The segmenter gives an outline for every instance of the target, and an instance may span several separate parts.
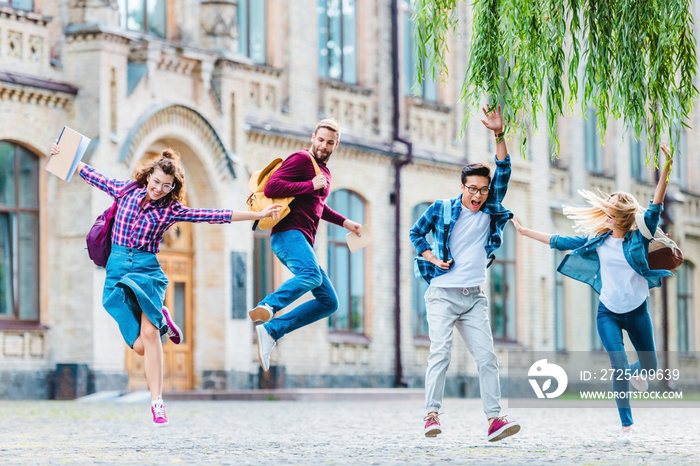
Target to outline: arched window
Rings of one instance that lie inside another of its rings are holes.
[[[490,267],[490,281],[491,323],[493,339],[516,341],[516,241],[514,227],[508,222],[503,231],[503,242],[501,246],[495,253],[496,258]]]
[[[347,246],[345,235],[349,232],[341,227],[329,223],[328,230],[328,273],[339,298],[339,309],[330,317],[329,324],[331,332],[365,333],[366,293],[366,279],[365,275],[366,259],[366,248],[351,254]],[[328,198],[327,204],[334,210],[358,223],[365,224],[365,203],[360,197],[347,190],[334,191]]]
[[[426,312],[426,307],[424,297],[426,291],[429,285],[422,278],[418,278],[414,276],[412,282],[412,306],[413,312],[412,325],[414,337],[428,337],[428,326]],[[415,206],[412,211],[412,222],[415,223],[423,214],[430,205],[427,201]],[[426,238],[429,243],[433,242],[432,233],[429,233]]]
[[[36,156],[20,146],[7,142],[0,141],[0,325],[7,320],[38,321],[39,317],[39,162]]]

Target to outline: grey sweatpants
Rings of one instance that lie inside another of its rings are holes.
[[[425,294],[426,310],[431,344],[425,380],[426,400],[426,413],[439,412],[444,394],[446,374],[450,362],[453,337],[453,330],[456,325],[477,365],[483,409],[488,419],[500,416],[500,390],[498,360],[495,354],[489,318],[488,300],[484,293],[483,289],[441,288],[429,286]]]

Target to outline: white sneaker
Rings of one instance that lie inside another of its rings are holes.
[[[631,376],[630,381],[631,385],[638,391],[647,391],[649,386],[647,380],[644,378],[637,376]]]
[[[272,307],[264,303],[262,303],[253,309],[249,311],[249,316],[253,322],[267,322],[273,318],[274,312]]]
[[[634,431],[631,425],[629,426],[623,426],[618,439],[618,442],[622,444],[628,444],[632,443],[632,440],[634,436]]]
[[[276,344],[276,342],[270,335],[262,324],[256,326],[257,340],[259,361],[262,368],[265,372],[269,370],[270,362],[270,355],[272,350]]]

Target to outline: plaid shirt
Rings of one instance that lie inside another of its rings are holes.
[[[140,205],[146,194],[146,186],[132,190],[119,199],[112,235],[112,243],[117,245],[155,253],[159,253],[159,244],[168,228],[178,222],[230,223],[231,210],[192,209],[184,206],[178,201],[167,203],[162,199],[157,201],[150,201],[141,210]],[[100,189],[115,199],[130,180],[125,181],[109,179],[86,164],[79,173],[87,183]]]
[[[449,249],[449,238],[455,224],[461,213],[461,195],[451,200],[451,218],[447,238],[444,237],[443,202],[438,201],[430,205],[410,230],[410,238],[419,255],[414,260],[414,271],[417,276],[421,276],[429,283],[435,277],[449,272],[438,267],[420,255],[424,251],[432,249],[433,255],[445,261],[452,259]],[[494,251],[498,249],[502,243],[502,233],[506,223],[513,217],[513,213],[503,207],[502,202],[506,194],[511,173],[510,155],[502,161],[496,160],[496,168],[490,186],[489,195],[481,210],[490,216],[490,234],[485,248],[488,261],[487,268],[495,258]],[[432,232],[435,240],[432,248],[425,237]],[[447,244],[447,258],[443,258],[443,247]]]

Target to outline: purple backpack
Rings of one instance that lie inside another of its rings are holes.
[[[88,253],[90,258],[97,266],[104,267],[106,266],[111,250],[112,230],[116,214],[118,201],[122,196],[138,187],[140,183],[133,181],[124,186],[111,207],[98,216],[90,230],[86,238]]]

